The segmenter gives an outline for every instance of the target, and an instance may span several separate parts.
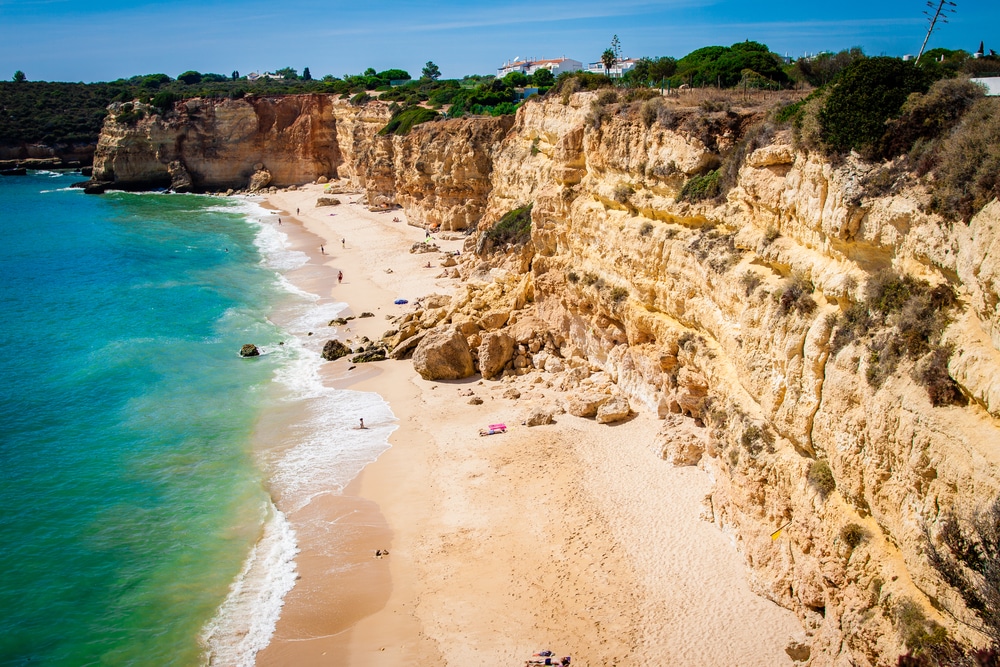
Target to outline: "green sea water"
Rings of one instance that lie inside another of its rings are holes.
[[[203,630],[216,614],[272,514],[265,480],[250,444],[255,421],[270,399],[268,385],[285,358],[276,353],[249,360],[237,356],[241,345],[250,341],[274,350],[283,334],[266,316],[275,301],[287,296],[262,257],[251,204],[241,201],[183,195],[113,193],[95,198],[66,187],[80,176],[42,173],[0,179],[0,274],[3,278],[0,318],[0,665],[196,665],[204,660]]]

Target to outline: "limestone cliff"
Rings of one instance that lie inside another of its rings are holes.
[[[494,118],[435,122],[418,125],[406,136],[375,136],[361,156],[361,170],[357,177],[358,184],[366,189],[369,205],[375,207],[400,205],[404,207],[410,224],[444,230],[462,230],[475,226],[483,216],[485,204],[490,191],[494,149],[499,147],[513,123],[512,116]]]
[[[865,185],[879,168],[850,157],[838,164],[795,148],[785,131],[754,144],[734,168],[734,185],[722,203],[687,203],[677,198],[688,179],[718,165],[722,151],[738,144],[759,112],[648,107],[599,100],[596,92],[524,104],[514,119],[466,119],[423,124],[404,137],[375,136],[390,114],[380,102],[357,107],[316,95],[289,100],[193,101],[177,105],[173,116],[148,118],[130,126],[109,119],[95,161],[95,177],[122,182],[168,182],[168,165],[178,160],[197,188],[244,187],[259,162],[279,185],[337,175],[366,190],[371,207],[402,205],[411,223],[448,230],[476,229],[459,264],[466,286],[454,299],[434,301],[397,323],[389,338],[397,358],[411,353],[426,329],[458,330],[489,374],[543,372],[573,395],[566,409],[589,415],[612,395],[683,426],[676,439],[667,431],[664,459],[703,466],[717,480],[706,516],[731,534],[745,556],[757,591],[797,613],[810,638],[809,651],[794,651],[813,665],[893,665],[906,650],[947,651],[951,641],[980,646],[1000,638],[1000,604],[975,596],[975,590],[999,591],[994,574],[1000,530],[993,504],[1000,491],[1000,201],[990,203],[966,225],[926,213],[928,196],[917,184],[884,196],[869,196]],[[886,275],[903,276],[893,286],[914,297],[881,321],[858,314]],[[532,205],[529,242],[482,242],[506,213]],[[891,355],[907,317],[936,342]],[[939,402],[924,385],[931,373],[955,395]],[[663,447],[663,434],[650,433],[650,446]],[[926,315],[932,303],[945,318]]]
[[[370,116],[326,94],[249,97],[237,100],[191,99],[176,103],[171,111],[163,113],[147,105],[129,103],[112,105],[95,152],[93,180],[116,188],[135,189],[176,186],[175,172],[189,175],[192,189],[200,191],[248,188],[255,173],[267,172],[267,184],[280,187],[314,181],[321,177],[352,176],[357,152],[389,118],[384,106],[372,105]]]
[[[994,201],[966,226],[924,213],[926,196],[915,187],[889,197],[867,198],[861,184],[872,167],[850,158],[840,166],[794,149],[788,136],[779,132],[770,142],[747,155],[725,204],[690,204],[676,201],[683,182],[719,159],[692,119],[646,122],[623,107],[595,112],[595,94],[577,94],[563,104],[559,99],[525,105],[501,144],[477,147],[493,163],[488,195],[466,206],[484,211],[479,227],[481,235],[506,212],[532,203],[531,242],[513,255],[491,254],[465,260],[468,291],[445,309],[417,313],[393,338],[404,347],[406,336],[428,326],[458,326],[484,355],[491,331],[507,331],[519,346],[508,356],[507,373],[546,368],[569,387],[593,372],[613,380],[613,390],[645,409],[685,415],[704,429],[706,445],[700,462],[718,481],[711,498],[712,518],[738,541],[760,593],[797,612],[811,640],[811,665],[889,665],[910,648],[947,647],[950,639],[982,646],[994,631],[962,601],[972,577],[957,578],[942,542],[974,539],[1000,489],[1000,424],[997,243],[1000,203]],[[955,347],[946,368],[966,400],[936,407],[914,377],[928,357],[902,361],[878,384],[867,380],[877,368],[877,332],[832,346],[844,314],[884,269],[953,288],[959,297],[942,339]],[[458,191],[465,175],[439,160],[435,188]],[[736,141],[751,114],[732,113],[718,119],[734,133],[716,140]],[[386,185],[414,168],[419,151],[411,147],[409,162],[382,177]],[[407,194],[396,199],[418,219],[427,219],[418,197]],[[469,151],[469,131],[453,131],[455,145],[438,153]]]

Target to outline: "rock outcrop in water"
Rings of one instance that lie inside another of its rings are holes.
[[[279,185],[337,175],[366,190],[370,206],[403,206],[411,223],[448,229],[478,228],[460,261],[465,289],[395,321],[389,343],[395,359],[416,352],[423,377],[463,377],[483,363],[485,374],[543,372],[569,393],[575,410],[616,420],[636,408],[664,416],[664,431],[650,434],[650,444],[677,465],[701,465],[717,480],[704,516],[730,533],[747,560],[755,590],[797,613],[810,639],[794,653],[814,665],[892,665],[907,649],[939,650],[951,641],[980,646],[1000,635],[989,567],[989,534],[1000,526],[994,506],[1000,487],[1000,204],[992,201],[966,225],[926,213],[927,194],[916,187],[878,198],[865,193],[866,176],[879,167],[850,157],[836,165],[815,154],[798,151],[781,131],[739,163],[736,184],[722,204],[677,201],[685,181],[718,163],[720,149],[738,143],[755,112],[680,111],[651,120],[624,105],[595,108],[595,92],[525,104],[515,119],[471,119],[421,124],[405,137],[375,137],[389,113],[377,102],[357,109],[333,100],[192,102],[177,105],[177,120],[146,119],[130,129],[108,121],[94,175],[123,185],[150,178],[173,159],[182,159],[196,187],[245,187],[255,161],[265,164]],[[477,244],[505,214],[531,204],[530,242]],[[859,316],[886,289],[907,295],[881,322]],[[942,333],[938,344],[893,354],[894,339],[911,340],[909,326]],[[260,110],[287,106],[284,122],[262,123]],[[444,371],[427,361],[429,349],[449,348]],[[307,138],[308,150],[278,142],[285,131]],[[246,126],[247,134],[220,129]]]

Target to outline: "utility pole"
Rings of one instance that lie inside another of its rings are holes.
[[[920,58],[935,27],[937,22],[948,23],[947,14],[957,11],[952,7],[957,7],[957,3],[950,0],[939,0],[936,7],[934,1],[928,0],[927,7],[935,10],[933,17],[926,9],[923,13],[929,17],[930,25],[920,50],[916,59],[915,63],[919,63]]]

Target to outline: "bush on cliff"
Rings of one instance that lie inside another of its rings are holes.
[[[411,107],[402,110],[391,119],[388,124],[377,133],[380,135],[385,136],[394,134],[402,136],[408,134],[413,127],[419,124],[437,119],[441,116],[434,110],[423,107]]]
[[[910,93],[926,91],[930,83],[928,75],[912,63],[889,57],[875,57],[855,61],[842,72],[819,113],[822,140],[835,151],[868,150],[877,147],[885,131],[886,120],[897,116]]]
[[[695,202],[713,199],[722,194],[720,183],[720,174],[719,170],[715,170],[701,176],[696,176],[692,177],[685,183],[677,197],[678,202],[682,201]]]
[[[932,209],[948,218],[968,221],[991,200],[1000,196],[1000,98],[992,97],[976,100],[958,126],[941,141],[935,178],[932,182]]]
[[[528,242],[531,236],[531,213],[533,205],[529,204],[528,206],[515,209],[507,213],[492,227],[484,233],[487,249],[501,248],[509,244],[522,245]]]

